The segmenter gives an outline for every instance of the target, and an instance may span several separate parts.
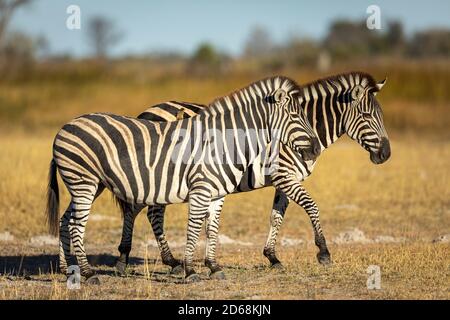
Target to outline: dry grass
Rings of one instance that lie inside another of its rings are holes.
[[[115,276],[111,266],[112,260],[109,255],[115,255],[113,248],[101,249],[90,247],[90,252],[101,252],[100,256],[90,255],[91,260],[98,258],[97,272],[100,273],[101,287],[82,285],[80,290],[68,290],[63,275],[36,272],[25,277],[9,276],[0,276],[0,299],[449,299],[448,244],[410,243],[411,244],[358,245],[332,246],[334,262],[332,266],[324,268],[316,263],[315,257],[316,248],[311,244],[281,249],[285,267],[284,271],[269,269],[256,246],[247,247],[227,246],[221,250],[221,258],[228,280],[220,281],[207,279],[207,269],[198,264],[203,281],[193,284],[183,284],[181,277],[167,274],[168,269],[152,258],[157,256],[157,248],[147,251],[151,258],[145,261],[145,249],[141,247],[136,252],[142,259],[138,259],[132,267],[133,274],[126,278]],[[366,268],[372,264],[381,265],[381,290],[368,290],[366,286],[367,277]],[[46,256],[34,259],[30,252],[26,258],[30,261],[43,260]],[[176,250],[177,254],[181,254],[180,250]]]
[[[346,140],[339,142],[323,154],[312,177],[306,182],[307,188],[319,204],[324,230],[329,241],[334,263],[330,268],[324,268],[317,264],[309,219],[297,205],[290,206],[279,238],[303,240],[301,244],[278,246],[279,255],[287,269],[283,272],[268,269],[261,252],[267,230],[273,192],[272,188],[228,197],[223,213],[221,233],[239,241],[251,242],[250,246],[222,245],[219,250],[219,259],[224,265],[228,279],[221,282],[206,280],[206,269],[200,263],[203,249],[198,250],[198,266],[206,281],[197,284],[183,285],[180,278],[164,274],[168,269],[160,264],[156,247],[144,245],[153,237],[144,213],[138,218],[134,241],[133,259],[135,274],[126,279],[114,276],[112,267],[121,230],[119,213],[106,193],[95,204],[86,235],[87,250],[101,275],[102,288],[83,286],[81,290],[67,290],[62,277],[51,273],[50,265],[56,262],[57,245],[30,244],[30,237],[46,234],[43,216],[46,175],[52,136],[26,136],[16,135],[0,137],[3,152],[0,156],[0,232],[8,231],[14,236],[14,240],[0,242],[0,269],[4,275],[0,277],[0,299],[98,299],[113,298],[192,299],[207,298],[320,299],[337,298],[402,299],[406,298],[421,299],[449,298],[449,243],[431,243],[438,236],[450,233],[450,221],[448,161],[450,154],[450,143],[424,140],[406,136],[392,137],[393,156],[389,162],[379,167],[371,164],[366,153],[353,142]],[[174,250],[178,257],[182,257],[187,215],[185,205],[169,206],[167,217],[168,239],[175,243]],[[370,240],[382,235],[403,239],[398,243],[359,243],[337,244],[332,241],[342,232],[351,228],[359,228]],[[382,289],[374,291],[366,289],[366,269],[372,263],[382,268]],[[63,191],[62,204],[67,203],[67,196]]]
[[[168,100],[192,101],[199,103],[207,103],[216,97],[221,96],[261,78],[274,75],[268,72],[260,74],[233,74],[204,78],[181,75],[173,75],[165,77],[158,76],[145,64],[140,67],[146,76],[141,82],[139,75],[123,77],[116,69],[121,69],[120,65],[113,68],[104,77],[85,80],[63,70],[53,71],[59,77],[55,79],[45,77],[48,67],[41,70],[41,76],[32,81],[23,83],[9,82],[2,83],[0,78],[0,132],[4,132],[21,130],[33,134],[44,131],[52,134],[67,121],[83,113],[98,112],[109,112],[135,116],[150,106]],[[388,75],[388,83],[378,98],[384,109],[386,123],[391,130],[407,131],[445,135],[449,139],[448,128],[450,124],[450,91],[447,86],[450,81],[450,62],[433,64],[429,62],[425,64],[406,63],[391,65],[379,64],[375,65],[339,66],[325,74],[312,70],[287,70],[277,73],[291,77],[299,83],[306,83],[318,78],[351,70],[364,70],[380,80]],[[87,68],[81,63],[72,67],[72,74],[79,68],[83,69]]]
[[[62,276],[52,273],[56,260],[57,246],[32,237],[47,234],[44,219],[44,198],[53,137],[59,127],[73,117],[86,112],[103,111],[135,115],[152,104],[171,99],[205,102],[254,80],[251,76],[228,77],[218,80],[184,79],[137,83],[91,82],[75,85],[62,81],[20,84],[0,84],[0,299],[99,299],[112,298],[193,299],[204,298],[321,299],[338,298],[361,299],[424,299],[449,298],[450,270],[449,243],[433,243],[438,236],[450,234],[450,194],[448,161],[450,157],[449,114],[449,91],[443,89],[449,78],[448,66],[422,71],[428,82],[419,84],[417,67],[409,66],[404,70],[387,73],[388,67],[380,67],[375,75],[390,74],[390,84],[379,98],[384,108],[388,130],[391,134],[392,158],[385,164],[377,167],[369,161],[368,154],[354,142],[344,138],[322,154],[313,175],[304,183],[321,210],[321,221],[335,264],[325,269],[315,261],[316,249],[312,241],[312,231],[309,220],[301,208],[293,204],[289,208],[281,231],[278,253],[286,268],[284,272],[269,269],[262,253],[269,222],[269,216],[274,190],[269,188],[244,194],[232,195],[227,198],[222,216],[221,233],[235,240],[252,243],[248,246],[220,245],[218,252],[219,260],[225,267],[227,281],[206,280],[206,270],[201,264],[204,247],[197,251],[198,267],[205,279],[199,284],[181,284],[181,279],[166,274],[167,268],[161,265],[156,247],[146,245],[153,237],[144,213],[139,216],[136,223],[132,267],[136,274],[127,278],[115,277],[112,267],[121,231],[120,214],[106,191],[96,202],[87,228],[86,241],[87,251],[101,276],[102,287],[82,286],[82,290],[67,290]],[[168,208],[166,220],[167,236],[177,257],[182,257],[186,231],[187,205],[173,205]],[[379,243],[371,241],[340,244],[334,241],[341,233],[354,228],[362,230],[368,240],[387,235],[398,242]],[[382,272],[382,289],[373,291],[366,288],[366,269],[371,264],[380,265]],[[302,83],[319,75],[287,73]],[[61,206],[68,204],[67,194],[62,184]]]

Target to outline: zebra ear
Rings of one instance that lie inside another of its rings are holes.
[[[178,112],[176,116],[177,121],[178,120],[180,120],[184,119],[184,108],[181,108]]]
[[[285,99],[287,94],[286,91],[280,88],[281,89],[276,90],[276,91],[273,96],[275,103],[279,104],[283,102],[284,102]]]
[[[353,90],[351,94],[352,95],[352,99],[358,101],[361,99],[364,94],[364,88],[360,85],[356,85]]]
[[[387,80],[387,76],[384,80],[376,84],[377,89],[378,91],[382,89],[382,88],[385,84]]]

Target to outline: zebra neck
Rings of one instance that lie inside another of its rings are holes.
[[[248,101],[234,98],[228,99],[222,99],[217,101],[207,109],[204,109],[206,112],[198,117],[202,121],[202,125],[207,131],[207,135],[211,135],[210,138],[214,140],[214,135],[222,135],[223,141],[235,146],[244,144],[246,149],[250,147],[250,155],[255,156],[264,146],[268,144],[270,140],[270,134],[269,113],[268,106],[258,101]]]
[[[216,163],[228,163],[239,164],[239,167],[245,167],[252,163],[257,156],[266,150],[271,140],[267,112],[263,106],[243,105],[223,105],[218,103],[206,109],[197,116],[176,121],[164,122],[148,122],[152,129],[162,135],[164,140],[171,140],[173,144],[180,143],[184,138],[188,138],[195,152],[201,152],[204,147],[215,149],[216,150],[207,156],[214,158],[208,159]]]
[[[303,94],[301,104],[305,112],[307,118],[318,137],[324,150],[326,148],[336,141],[341,135],[345,133],[344,126],[345,113],[347,109],[345,104],[340,103],[338,100],[339,93],[331,92],[326,88],[315,83],[303,88]]]

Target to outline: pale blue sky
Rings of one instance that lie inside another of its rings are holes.
[[[411,1],[401,0],[392,1],[386,0],[307,1],[293,0],[276,1],[272,0],[152,0],[148,1],[138,0],[131,1],[119,0],[112,1],[102,0],[37,0],[29,6],[19,10],[14,17],[10,29],[20,30],[35,35],[45,35],[49,41],[51,53],[69,53],[76,56],[82,56],[91,52],[86,38],[85,27],[89,18],[96,15],[102,15],[113,19],[125,36],[113,50],[114,55],[129,53],[140,53],[158,50],[175,50],[190,54],[200,42],[208,41],[230,54],[239,54],[251,28],[256,25],[264,26],[271,34],[274,42],[281,42],[293,34],[318,38],[325,34],[331,21],[340,18],[361,19],[367,17],[366,10],[370,4],[377,4],[381,9],[381,18],[383,24],[390,19],[401,19],[408,34],[420,29],[434,27],[443,27],[450,28],[450,0]],[[78,4],[81,9],[81,30],[69,31],[64,24],[67,18],[66,9],[70,4]]]

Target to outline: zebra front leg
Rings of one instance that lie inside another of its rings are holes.
[[[277,189],[274,198],[273,207],[271,212],[270,221],[270,229],[269,233],[263,252],[264,256],[270,261],[271,267],[276,268],[281,268],[283,267],[276,255],[275,247],[278,233],[284,218],[285,212],[289,203],[289,199],[284,192]]]
[[[123,213],[124,218],[123,225],[121,242],[118,248],[120,255],[116,263],[116,269],[120,275],[127,275],[127,268],[129,260],[129,254],[131,250],[132,246],[132,241],[134,224],[136,217],[143,208],[143,205],[132,205],[125,203],[121,201],[120,203]]]
[[[313,227],[315,239],[315,243],[319,250],[317,257],[320,264],[326,265],[331,263],[331,257],[329,251],[327,247],[326,240],[323,234],[319,218],[319,210],[315,202],[304,188],[299,182],[295,181],[294,184],[288,183],[284,183],[280,188],[288,197],[299,205],[305,210],[309,217]]]
[[[225,275],[221,268],[216,261],[216,247],[218,239],[218,232],[219,228],[220,216],[224,201],[224,198],[221,198],[211,201],[208,211],[206,222],[206,237],[207,235],[206,244],[205,265],[211,270],[210,277],[212,279],[216,279],[221,280],[225,279]]]
[[[319,209],[317,205],[304,188],[302,188],[302,194],[300,197],[300,204],[304,209],[307,213],[309,217],[313,227],[315,239],[315,243],[319,250],[317,254],[317,258],[320,264],[325,265],[331,264],[331,257],[329,251],[327,247],[326,240],[323,234],[319,218]]]
[[[163,264],[170,266],[172,274],[178,274],[183,272],[182,261],[175,259],[172,254],[168,243],[165,238],[164,227],[164,223],[165,205],[157,205],[153,206],[149,206],[148,209],[147,217],[152,226],[152,229],[159,248]]]
[[[185,251],[185,259],[184,263],[185,273],[185,282],[192,282],[199,281],[200,279],[193,266],[193,257],[197,244],[203,221],[206,217],[211,199],[210,191],[212,187],[208,184],[198,183],[189,190],[189,213],[188,220],[187,239]]]

